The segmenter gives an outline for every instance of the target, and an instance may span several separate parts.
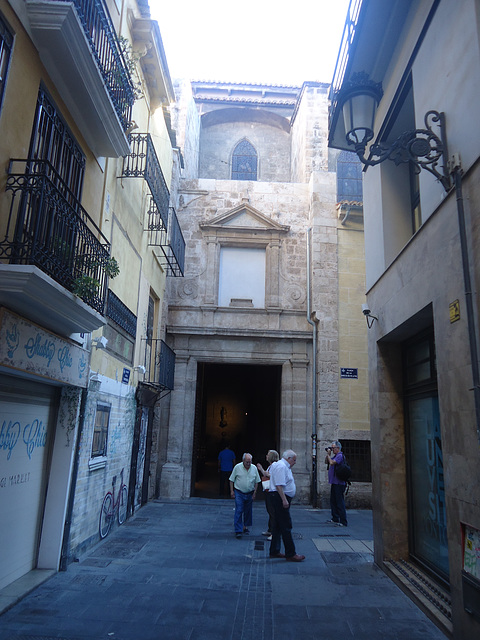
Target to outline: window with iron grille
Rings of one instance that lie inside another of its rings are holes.
[[[237,180],[257,180],[257,152],[251,143],[247,140],[243,140],[238,143],[233,152],[232,161],[232,179]]]
[[[105,404],[97,403],[94,427],[91,458],[106,456],[107,450],[107,440],[110,412],[111,406]]]
[[[137,318],[119,298],[109,289],[107,296],[107,304],[106,315],[122,328],[131,336],[134,338],[136,337],[137,323]]]
[[[35,118],[30,145],[29,160],[43,160],[48,162],[54,170],[54,179],[57,187],[68,202],[73,206],[81,199],[85,166],[85,157],[80,147],[47,92],[41,87],[38,94]]]
[[[367,440],[348,440],[342,439],[341,442],[342,446],[342,450],[352,470],[351,482],[371,482],[371,443]]]
[[[0,15],[0,110],[1,108],[5,87],[12,47],[13,45],[13,35]]]

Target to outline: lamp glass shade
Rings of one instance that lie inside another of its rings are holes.
[[[378,101],[377,96],[369,92],[363,92],[357,91],[348,95],[343,104],[343,113],[346,136],[348,143],[363,147],[373,138],[373,124]]]

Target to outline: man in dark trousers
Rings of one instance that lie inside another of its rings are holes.
[[[283,453],[282,458],[271,466],[270,471],[270,487],[271,499],[273,507],[273,518],[272,539],[270,547],[270,557],[284,558],[288,561],[299,562],[304,560],[306,556],[297,554],[291,533],[292,527],[292,523],[290,513],[290,504],[296,493],[296,487],[291,468],[295,465],[297,458],[296,453],[292,450],[288,450]],[[281,539],[283,539],[285,550],[285,554],[280,552]]]
[[[345,481],[339,480],[335,474],[335,466],[343,462],[344,457],[341,451],[342,446],[339,441],[334,441],[331,448],[327,449],[326,463],[329,464],[328,473],[328,479],[331,486],[330,500],[331,510],[331,519],[326,522],[344,527],[348,526],[346,512],[344,495],[346,487]]]

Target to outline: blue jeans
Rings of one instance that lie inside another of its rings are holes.
[[[245,494],[234,488],[235,500],[235,508],[234,523],[235,533],[242,533],[244,527],[252,527],[252,514],[253,492]]]
[[[339,522],[346,526],[347,526],[347,520],[345,503],[344,498],[344,494],[346,487],[346,485],[331,483],[331,493],[330,497],[331,509],[332,521]]]

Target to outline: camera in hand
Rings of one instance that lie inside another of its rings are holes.
[[[327,452],[331,450],[331,448],[329,447],[324,449],[326,450],[325,451]]]

